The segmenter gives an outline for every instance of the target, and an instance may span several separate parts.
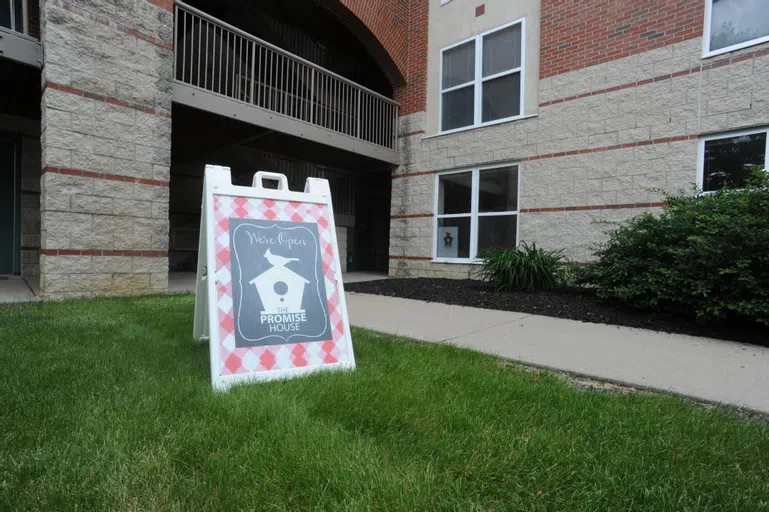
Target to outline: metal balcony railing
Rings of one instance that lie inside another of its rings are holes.
[[[175,79],[182,83],[345,135],[391,150],[397,150],[396,122],[398,117],[398,103],[386,97],[275,46],[181,2],[175,2]]]

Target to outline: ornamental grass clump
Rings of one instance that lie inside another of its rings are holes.
[[[497,292],[550,290],[563,284],[566,279],[567,271],[562,250],[546,250],[539,248],[535,244],[529,245],[523,241],[517,249],[489,249],[480,254],[482,262],[477,273],[482,280],[491,284]]]

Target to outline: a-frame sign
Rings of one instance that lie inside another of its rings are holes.
[[[225,390],[235,383],[290,378],[323,369],[353,369],[355,364],[342,280],[331,197],[327,180],[308,177],[304,192],[289,191],[285,175],[262,172],[256,173],[251,187],[232,185],[230,168],[208,165],[205,170],[196,291],[194,337],[199,340],[208,339],[210,347],[211,379],[214,389]],[[278,181],[278,189],[264,188],[264,180]]]

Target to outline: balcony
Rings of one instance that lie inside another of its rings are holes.
[[[396,128],[398,105],[395,101],[269,43],[181,2],[175,4],[175,70],[173,98],[176,102],[373,158],[390,163],[399,164]]]

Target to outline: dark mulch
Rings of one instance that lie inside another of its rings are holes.
[[[629,308],[618,303],[609,303],[599,300],[590,289],[574,288],[548,292],[496,292],[481,281],[420,278],[408,278],[352,283],[345,286],[346,291],[381,295],[479,308],[520,312],[590,322],[641,328],[664,332],[716,338],[733,341],[769,346],[769,329],[753,322],[741,321],[730,321],[723,325],[704,325],[691,318],[678,316],[666,313],[643,312]]]

